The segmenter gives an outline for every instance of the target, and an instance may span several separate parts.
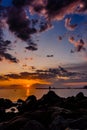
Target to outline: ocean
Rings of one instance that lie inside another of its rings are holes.
[[[0,89],[0,98],[2,98],[9,99],[13,101],[17,101],[19,99],[23,99],[24,100],[30,95],[35,95],[37,98],[38,100],[40,98],[50,90],[48,89],[40,89],[31,88],[27,89]],[[87,89],[54,89],[51,91],[54,91],[57,95],[61,97],[65,97],[74,96],[80,92],[83,92],[84,95],[87,96]]]

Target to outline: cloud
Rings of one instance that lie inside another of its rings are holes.
[[[30,35],[34,33],[36,33],[36,29],[32,27],[30,27],[31,21],[28,19],[26,14],[23,8],[20,8],[12,7],[9,12],[8,14],[8,18],[7,22],[9,26],[9,29],[13,32],[14,32],[15,35],[25,41],[28,41],[26,40],[30,39]]]
[[[54,55],[46,55],[48,56],[45,56],[49,58],[54,57]]]
[[[8,78],[4,76],[0,75],[0,81],[4,81],[9,79]]]
[[[12,0],[12,4],[9,8],[0,6],[2,7],[0,8],[1,12],[0,18],[1,20],[3,16],[5,19],[5,21],[2,20],[2,24],[8,24],[8,26],[9,30],[19,38],[26,42],[28,46],[24,48],[31,51],[35,51],[38,50],[38,46],[32,43],[28,44],[29,40],[32,40],[33,37],[32,36],[33,34],[40,33],[49,29],[52,28],[52,22],[55,20],[61,20],[68,14],[83,13],[87,11],[87,1],[85,0],[60,0],[30,0],[32,1],[26,0]],[[4,54],[3,52],[3,57],[8,60],[10,59],[10,61],[17,63],[18,61],[17,59],[10,54],[6,52],[8,50],[5,50]],[[72,19],[68,18],[64,21],[66,21],[66,26],[69,30],[73,30],[78,25],[74,24],[70,24],[71,20]],[[78,44],[78,49],[76,46],[76,48],[78,52],[82,50],[82,47],[85,51],[84,45],[82,43],[82,39],[80,39],[80,44]],[[37,14],[38,16],[38,18],[34,17],[34,14]],[[60,40],[63,38],[59,37],[59,41]],[[1,60],[2,60],[1,56],[0,59]],[[32,16],[33,14],[33,18]]]
[[[9,25],[10,30],[15,33],[18,37],[24,40],[28,40],[26,39],[30,38],[30,35],[36,33],[37,31],[37,29],[35,27],[36,24],[38,23],[40,28],[40,32],[41,32],[48,29],[52,27],[51,22],[50,24],[49,20],[60,20],[64,18],[65,16],[65,15],[73,13],[77,13],[77,12],[79,13],[80,12],[75,9],[78,9],[78,5],[79,7],[79,9],[83,9],[85,6],[85,11],[86,9],[86,2],[85,0],[81,1],[83,0],[76,0],[78,1],[73,0],[69,1],[69,0],[64,1],[66,0],[59,1],[61,0],[34,0],[30,1],[26,0],[27,1],[21,0],[13,0],[13,7],[10,8],[8,12],[8,17],[7,15],[8,19],[7,22]],[[46,21],[42,22],[39,22],[39,24],[37,19],[36,21],[38,22],[32,22],[35,20],[32,21],[27,15],[26,11],[26,7],[29,7],[29,10],[31,14],[37,13],[39,15],[45,16],[44,17]],[[74,28],[74,25],[71,25],[72,28]],[[79,5],[84,4],[83,5],[83,7]],[[30,26],[33,25],[33,27]]]
[[[27,40],[31,39],[32,38],[31,35],[36,33],[38,32],[42,32],[47,30],[51,28],[52,28],[52,26],[51,21],[56,20],[61,20],[68,14],[79,13],[78,9],[79,7],[79,10],[83,10],[82,13],[86,10],[87,10],[87,4],[86,0],[65,0],[67,1],[63,0],[62,1],[58,0],[31,0],[33,1],[25,0],[14,0],[12,1],[13,5],[8,9],[6,9],[7,13],[6,12],[7,21],[10,31],[12,32],[18,37],[23,40],[27,42]],[[69,18],[65,20],[66,22],[66,26],[69,30],[73,30],[77,25],[70,25],[71,19]],[[31,15],[34,14],[37,13],[39,17],[39,20],[35,18],[33,18],[32,20]],[[4,13],[6,11],[2,11],[4,15]],[[29,13],[28,11],[27,9],[29,9]],[[3,8],[2,10],[4,10]],[[37,27],[38,25],[38,29]],[[84,6],[81,6],[82,5]],[[42,16],[44,17],[41,17]]]
[[[67,65],[65,68],[70,71],[73,72],[73,71],[76,72],[87,72],[87,62],[82,62],[84,63],[73,64]]]
[[[40,28],[39,32],[41,32],[48,31],[48,30],[53,28],[52,24],[50,22],[44,21],[46,22],[41,22],[40,24]]]
[[[77,26],[77,24],[71,24],[71,18],[66,18],[65,21],[65,26],[68,30],[73,31]]]
[[[69,40],[69,42],[75,46],[75,50],[71,50],[72,54],[74,52],[80,52],[81,50],[86,51],[86,48],[84,47],[85,45],[85,41],[84,43],[83,39],[81,39],[77,41],[75,41],[74,37],[71,37],[67,40]]]
[[[38,49],[38,48],[32,45],[28,45],[30,46],[26,47],[27,50],[32,51],[37,51]]]
[[[69,69],[69,67],[66,69],[60,66],[57,68],[52,68],[44,70],[36,70],[36,69],[32,72],[31,73],[24,71],[26,72],[22,72],[17,74],[18,73],[14,74],[15,73],[8,74],[1,76],[3,75],[0,75],[3,81],[4,80],[16,79],[14,80],[19,79],[36,80],[41,80],[54,82],[57,81],[63,82],[61,81],[68,81],[66,82],[70,81],[74,81],[72,80],[77,81],[78,79],[78,83],[80,81],[86,81],[87,79],[87,73],[83,71],[79,71],[79,72],[74,70],[68,71]]]
[[[58,36],[58,40],[61,41],[62,40],[62,36]]]
[[[5,40],[7,41],[3,41],[3,38],[1,36],[0,41],[0,61],[4,60],[3,59],[4,57],[4,59],[9,61],[13,63],[18,63],[20,61],[18,59],[7,52],[7,51],[11,49],[11,45],[10,47],[11,43],[11,41]]]
[[[28,45],[28,46],[24,48],[30,51],[37,51],[38,49],[38,47],[36,43],[34,43],[34,41],[30,39],[27,43]]]
[[[76,0],[78,1],[74,0],[69,0],[71,1],[67,0],[66,1],[64,0],[59,1],[61,0],[45,0],[47,1],[43,0],[37,0],[39,1],[35,0],[32,0],[32,1],[28,3],[26,0],[25,4],[29,3],[28,4],[30,8],[30,12],[32,13],[36,13],[35,12],[39,14],[40,15],[42,15],[46,17],[47,19],[52,20],[61,20],[68,14],[78,13],[82,12],[82,13],[87,10],[87,3],[86,5],[87,1],[85,0]],[[81,6],[82,5],[84,6]]]

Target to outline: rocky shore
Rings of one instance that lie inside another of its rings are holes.
[[[59,97],[59,96],[54,93],[56,92],[50,91],[38,100],[34,95],[29,96],[25,101],[24,101],[20,99],[15,103],[7,99],[0,98],[0,130],[87,130],[87,97],[82,94],[84,93],[79,93],[75,96],[70,97],[66,98]]]

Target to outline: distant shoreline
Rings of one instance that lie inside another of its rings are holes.
[[[50,89],[48,90],[57,89],[87,89],[87,88],[35,88],[38,89]]]

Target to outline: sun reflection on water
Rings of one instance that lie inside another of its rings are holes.
[[[30,85],[27,85],[26,88],[26,96],[29,96],[30,94]]]

